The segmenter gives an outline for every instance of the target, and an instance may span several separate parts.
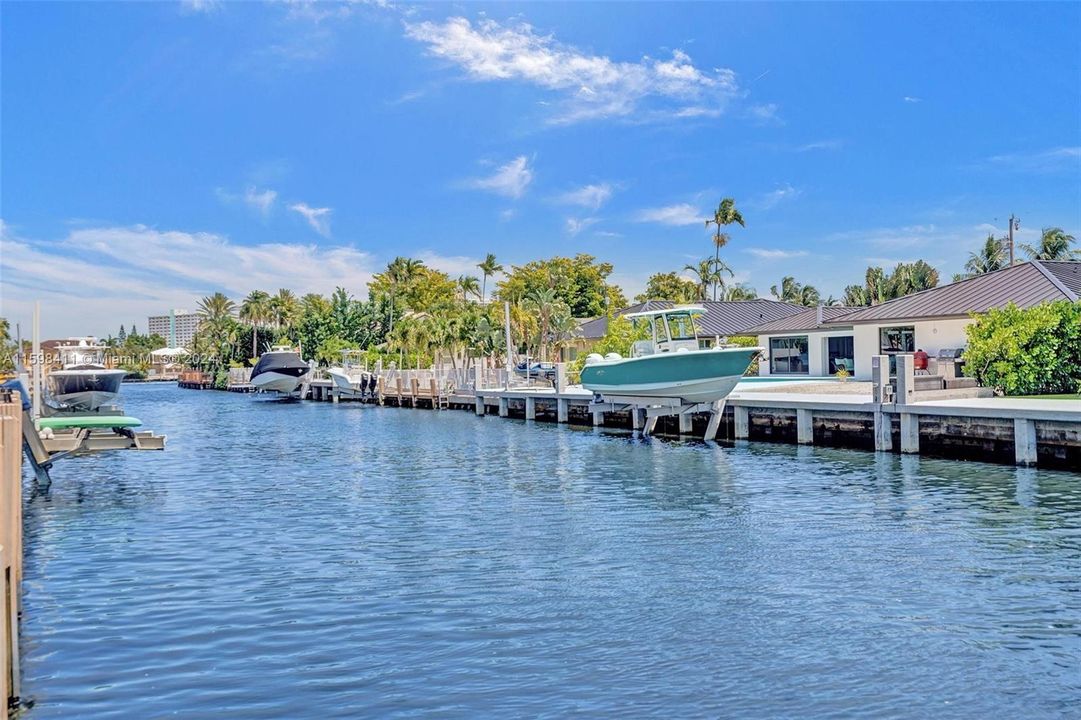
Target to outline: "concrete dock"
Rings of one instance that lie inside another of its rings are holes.
[[[361,398],[339,397],[331,382],[316,380],[309,385],[312,400],[358,400],[398,406],[435,409],[454,408],[502,417],[634,429],[657,434],[737,441],[752,440],[852,448],[909,454],[924,453],[955,458],[1081,470],[1081,400],[1045,400],[1029,398],[956,397],[918,390],[910,360],[903,361],[895,379],[877,373],[867,392],[798,393],[799,385],[769,384],[741,383],[716,412],[708,406],[678,407],[678,403],[651,402],[648,406],[625,402],[596,402],[593,392],[557,381],[556,387],[539,384],[518,386],[503,375],[499,386],[455,387],[439,382],[429,370],[418,378],[405,371],[379,384],[377,393]]]

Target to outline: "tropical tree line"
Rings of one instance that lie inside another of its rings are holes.
[[[260,353],[275,344],[299,346],[303,355],[325,365],[337,363],[344,349],[364,350],[372,362],[378,359],[404,367],[427,366],[438,359],[468,369],[479,358],[500,357],[505,349],[504,302],[508,303],[515,351],[546,361],[572,337],[578,325],[576,318],[600,315],[627,305],[622,290],[607,280],[614,268],[586,254],[535,261],[506,270],[490,253],[477,267],[480,276],[464,275],[455,278],[414,258],[396,257],[368,283],[366,299],[358,299],[339,286],[329,297],[312,293],[299,298],[286,288],[274,294],[254,289],[239,304],[220,292],[202,299],[197,307],[201,322],[192,344],[192,366],[224,376],[227,368],[253,364]],[[488,280],[499,277],[488,303]]]

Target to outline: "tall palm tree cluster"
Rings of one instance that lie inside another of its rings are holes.
[[[1061,260],[1081,260],[1081,252],[1072,248],[1076,241],[1075,237],[1067,233],[1061,227],[1049,227],[1042,230],[1039,244],[1020,244],[1020,249],[1032,260],[1052,261]],[[1009,265],[1009,252],[1006,238],[997,238],[990,233],[978,250],[971,253],[964,267],[965,272],[954,276],[955,281],[1003,269]]]

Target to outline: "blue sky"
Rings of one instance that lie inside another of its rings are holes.
[[[734,229],[724,259],[763,296],[787,274],[835,296],[873,265],[925,258],[948,279],[990,231],[1003,232],[1010,212],[1020,215],[1024,242],[1051,224],[1081,236],[1081,4],[562,4],[202,3],[6,3],[2,4],[1,313],[27,328],[33,299],[42,300],[45,334],[108,334],[172,307],[193,309],[198,297],[220,290],[238,299],[251,288],[328,292],[340,284],[363,296],[367,278],[397,254],[414,255],[458,276],[491,251],[507,264],[586,251],[616,265],[615,278],[631,297],[653,271],[675,270],[712,252],[702,220],[724,195],[735,197],[748,226]]]

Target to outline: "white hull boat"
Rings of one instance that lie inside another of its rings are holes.
[[[122,379],[128,374],[125,370],[107,368],[104,364],[105,346],[98,344],[95,338],[73,338],[67,343],[56,347],[63,368],[49,373],[46,378],[50,408],[53,413],[90,413],[106,410],[110,412],[115,410],[114,404],[120,392]]]
[[[298,353],[290,349],[276,347],[262,355],[252,371],[250,382],[258,391],[291,394],[299,388],[310,369],[309,365],[303,361]]]
[[[676,398],[685,403],[702,404],[717,402],[727,397],[743,377],[749,365],[763,349],[758,347],[732,347],[700,348],[692,316],[705,312],[698,306],[678,307],[626,315],[637,324],[648,323],[650,336],[634,343],[628,358],[613,352],[604,357],[595,353],[588,356],[581,374],[582,386],[602,397]]]

